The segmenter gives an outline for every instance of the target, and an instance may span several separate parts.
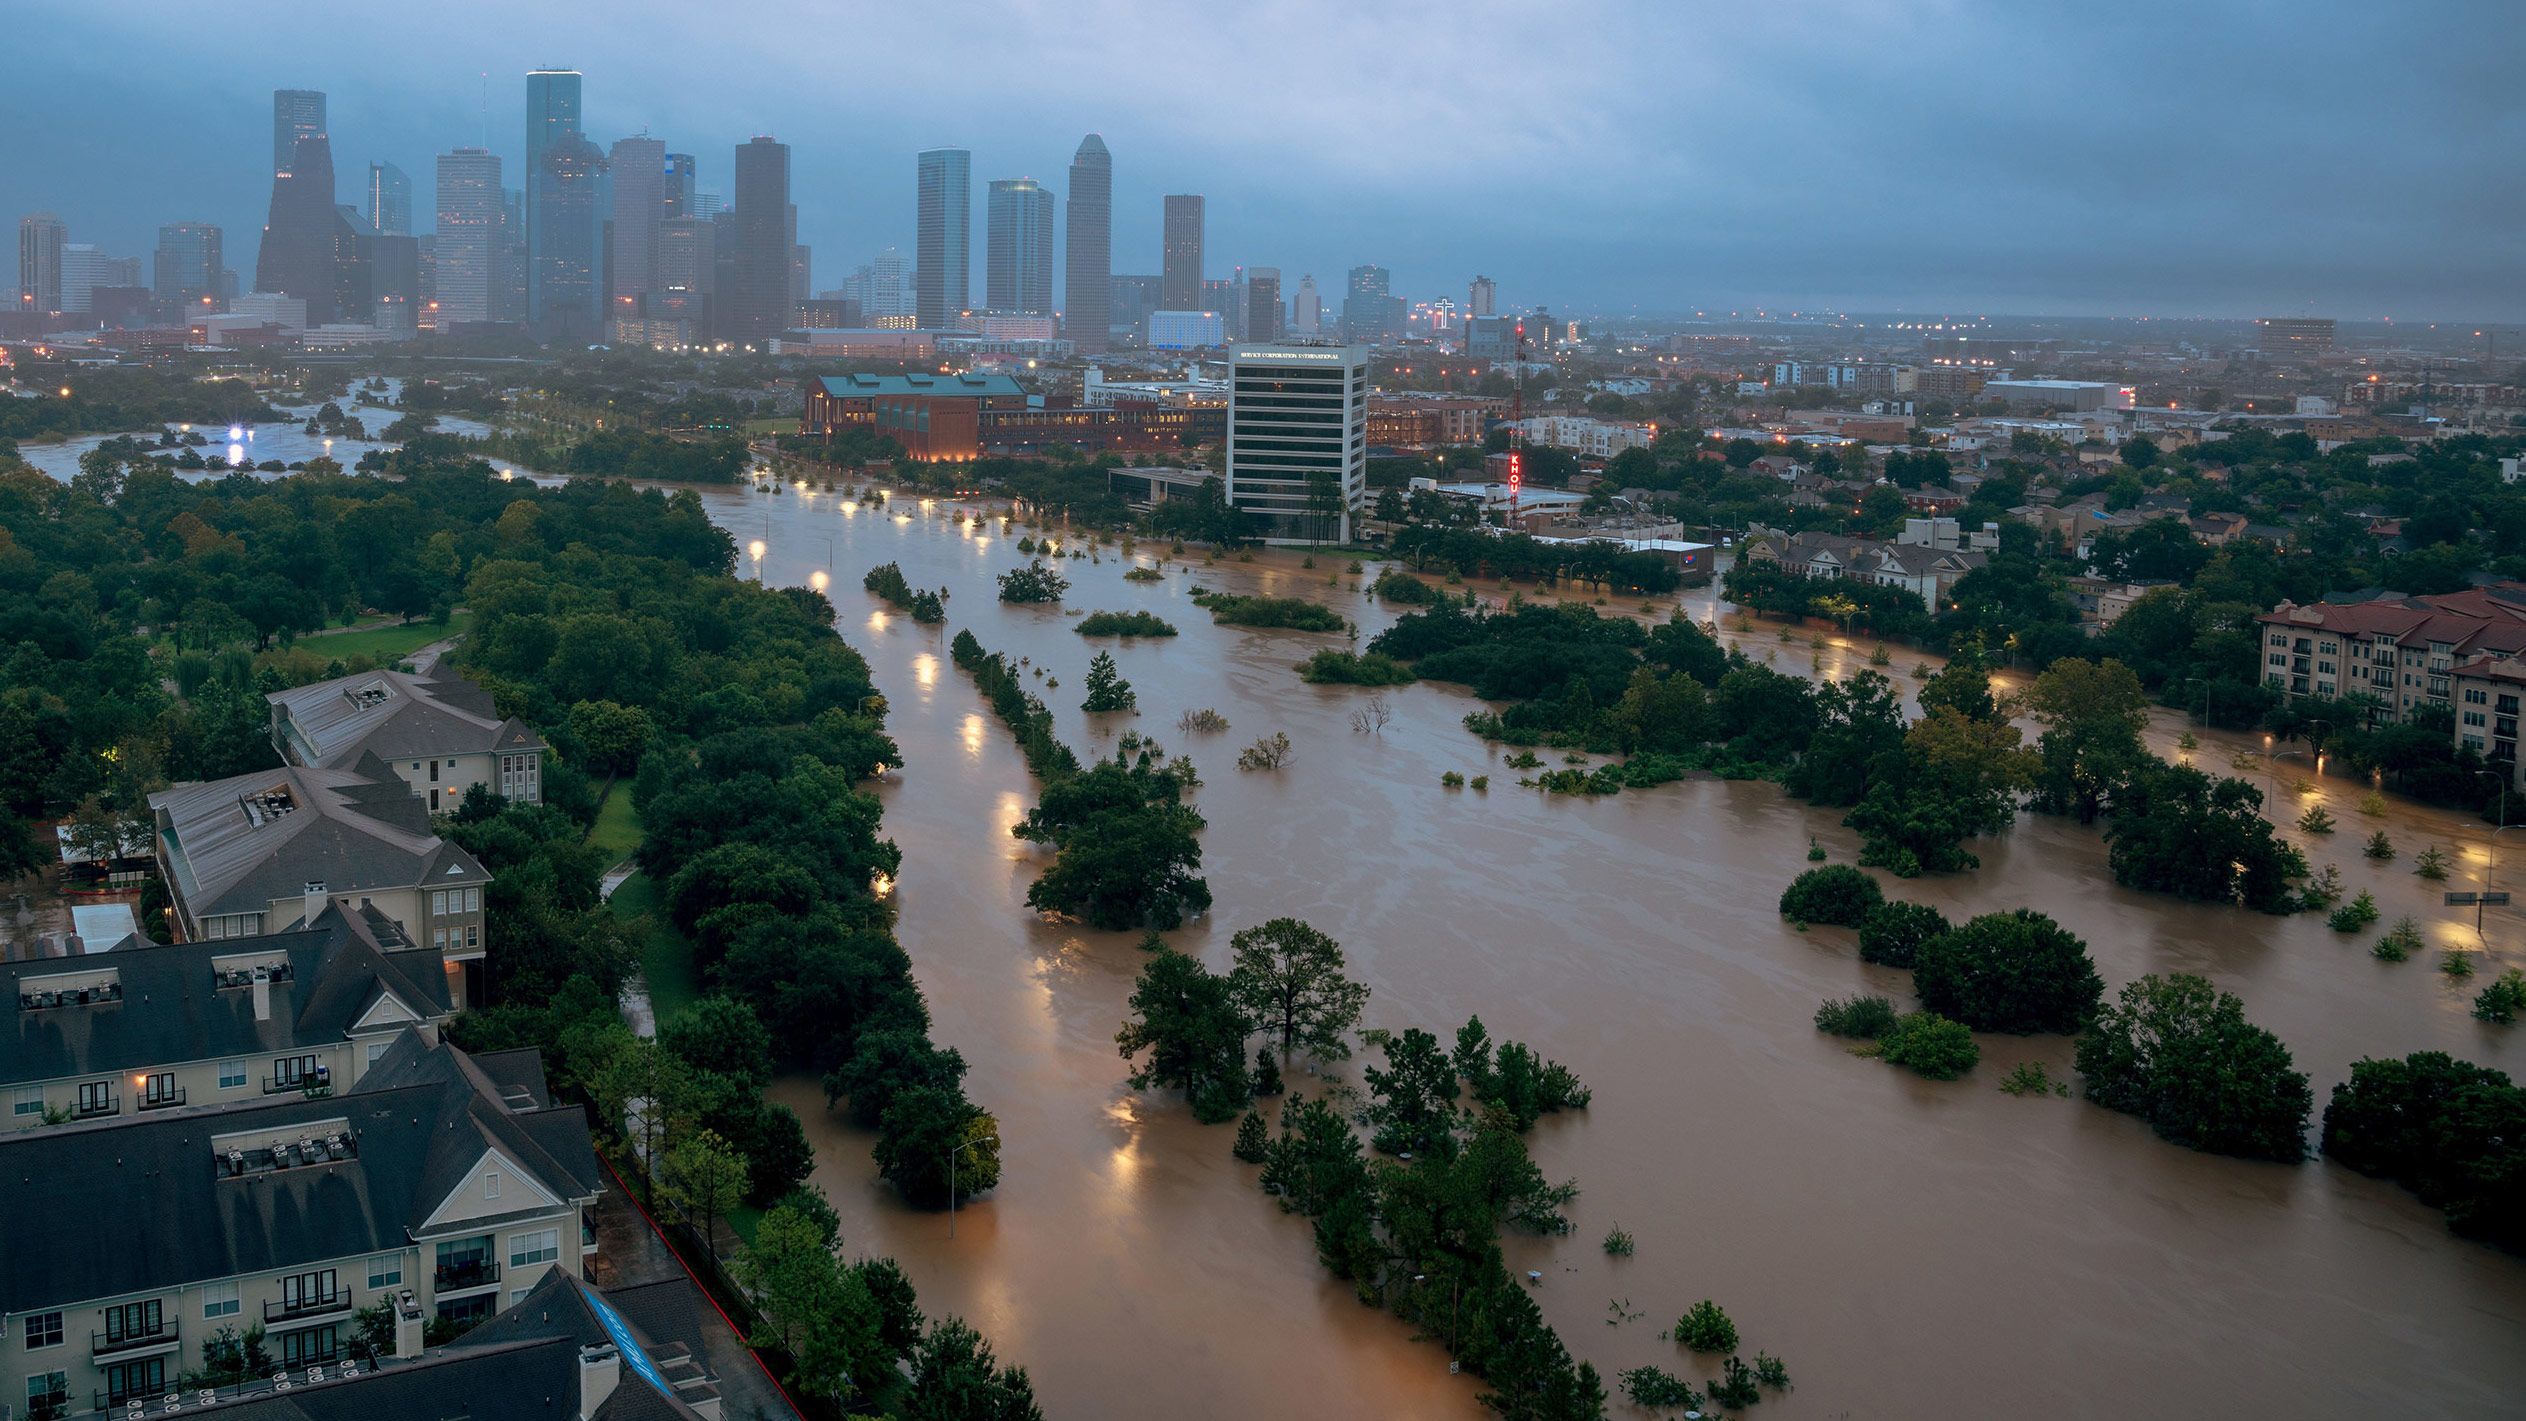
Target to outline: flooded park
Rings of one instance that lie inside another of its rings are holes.
[[[2194,1154],[2083,1100],[2005,1096],[1994,1084],[2021,1061],[2070,1076],[2068,1038],[1983,1036],[1983,1066],[1945,1085],[1858,1058],[1810,1024],[1817,1000],[1866,990],[1908,1000],[1906,974],[1860,964],[1847,930],[1795,931],[1775,909],[1813,839],[1848,863],[1856,836],[1768,783],[1703,779],[1596,800],[1538,795],[1460,723],[1477,701],[1441,684],[1399,688],[1382,732],[1353,729],[1363,689],[1303,684],[1293,665],[1339,637],[1217,626],[1189,598],[1196,587],[1310,597],[1341,609],[1365,639],[1393,621],[1333,559],[1167,560],[1159,582],[1123,580],[1164,545],[1062,561],[1069,610],[1151,610],[1182,635],[1117,643],[1078,637],[1062,609],[999,604],[994,579],[1023,561],[1015,528],[955,521],[951,501],[863,506],[831,492],[701,494],[767,582],[799,586],[826,572],[842,632],[870,661],[905,761],[882,784],[887,833],[903,848],[899,932],[976,1099],[999,1117],[1007,1182],[949,1217],[903,1209],[876,1179],[861,1135],[803,1078],[776,1089],[807,1121],[850,1248],[901,1259],[932,1314],[963,1313],[1031,1373],[1049,1414],[1474,1416],[1478,1389],[1434,1346],[1323,1274],[1305,1221],[1282,1214],[1229,1152],[1230,1129],[1196,1125],[1179,1099],[1131,1090],[1112,1039],[1143,957],[1136,938],[1042,919],[1023,905],[1038,851],[1008,835],[1038,792],[1015,746],[946,651],[955,629],[1062,682],[1040,692],[1083,757],[1135,728],[1197,761],[1213,911],[1169,939],[1224,970],[1231,933],[1274,916],[1297,916],[1339,939],[1371,997],[1366,1025],[1450,1032],[1469,1015],[1573,1067],[1595,1092],[1590,1110],[1549,1119],[1530,1141],[1547,1175],[1579,1184],[1571,1236],[1507,1244],[1570,1349],[1602,1370],[1691,1363],[1661,1332],[1695,1300],[1715,1298],[1796,1380],[1765,1412],[1791,1417],[2089,1413],[2514,1415],[2526,1370],[2526,1263],[2457,1237],[2405,1191],[2316,1159],[2294,1168]],[[1979,871],[1894,886],[1955,916],[2032,905],[2086,938],[2110,992],[2145,972],[2207,974],[2290,1046],[2321,1101],[2357,1058],[2435,1048],[2519,1074],[2526,1046],[2468,1015],[2472,986],[2415,963],[2385,964],[2323,922],[2187,904],[2114,886],[2095,830],[2031,814],[1980,851]],[[2345,842],[2310,855],[2494,972],[2521,958],[2517,919],[2494,913],[2484,941],[2403,863],[2374,864]],[[2358,790],[2322,790],[2347,823],[2384,823],[2409,855],[2436,841],[2468,876],[2483,871],[2485,826],[2398,804],[2383,820],[2357,820]],[[950,596],[946,627],[920,627],[858,587],[884,561]],[[1087,660],[1108,647],[1139,694],[1139,714],[1091,723],[1076,707]],[[1783,644],[1766,627],[1731,640],[1787,669],[1863,670],[1867,649]],[[1236,747],[1280,731],[1295,748],[1278,773],[1239,773]],[[1180,734],[1178,716],[1207,707],[1231,723],[1221,735]],[[1609,1258],[1596,1241],[1617,1224],[1637,1238],[1635,1257]],[[1448,770],[1492,777],[1488,791],[1442,788]],[[2182,717],[2165,711],[2152,743],[2171,754]],[[2222,758],[2244,738],[2204,736]]]

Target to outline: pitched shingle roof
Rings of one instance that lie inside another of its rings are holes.
[[[442,1020],[454,1011],[440,954],[414,948],[395,923],[374,909],[349,911],[337,903],[313,927],[265,936],[119,948],[111,953],[0,963],[0,1010],[17,1006],[24,983],[63,972],[115,971],[122,994],[117,1001],[35,1010],[16,1008],[14,1023],[0,1029],[0,1084],[19,1084],[80,1075],[107,1075],[192,1062],[272,1054],[343,1040],[384,993],[424,1019]],[[251,991],[217,984],[213,960],[277,957],[289,963],[289,974],[271,981],[269,1018],[256,1020]]]
[[[282,739],[294,761],[316,768],[340,768],[356,764],[363,754],[375,753],[387,761],[542,748],[545,742],[520,720],[498,716],[489,692],[455,675],[423,676],[382,669],[268,694]]]
[[[149,796],[178,896],[195,916],[264,911],[273,901],[301,894],[312,881],[335,893],[488,882],[488,874],[463,850],[432,832],[426,807],[383,762],[370,754],[350,768],[283,767],[214,781],[180,785]]]
[[[489,1080],[459,1051],[410,1031],[348,1093],[332,1098],[285,1097],[232,1106],[177,1109],[135,1118],[34,1129],[0,1136],[0,1187],[14,1203],[0,1214],[0,1298],[15,1312],[151,1292],[405,1246],[487,1150],[496,1147],[556,1197],[593,1199],[599,1172],[582,1115],[574,1109],[514,1115],[485,1092]],[[231,1175],[212,1144],[215,1137],[283,1142],[342,1129],[356,1146],[353,1156]]]

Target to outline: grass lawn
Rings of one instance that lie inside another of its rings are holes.
[[[328,658],[348,659],[356,655],[370,655],[388,663],[401,658],[423,646],[465,631],[471,615],[459,610],[444,627],[425,620],[407,625],[385,624],[334,634],[302,638],[296,644]]]
[[[688,1012],[701,994],[692,945],[669,921],[658,885],[646,874],[636,874],[621,885],[608,901],[612,910],[629,926],[645,922],[646,931],[639,937],[639,950],[656,1017],[662,1025]]]
[[[609,783],[595,822],[587,837],[587,842],[603,851],[608,866],[620,863],[629,857],[641,842],[642,832],[632,801],[632,788],[628,782],[618,779]]]

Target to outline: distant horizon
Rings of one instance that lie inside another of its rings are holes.
[[[289,33],[288,48],[228,45],[214,85],[166,82],[195,62],[198,12],[166,0],[18,17],[21,69],[47,78],[0,94],[9,128],[35,137],[0,174],[0,214],[57,213],[74,240],[146,260],[161,224],[205,220],[224,228],[226,264],[250,280],[267,198],[271,91],[307,87],[327,93],[339,197],[357,203],[368,162],[391,161],[412,179],[415,230],[434,226],[436,156],[486,145],[518,187],[526,73],[564,58],[586,78],[586,136],[601,147],[642,132],[698,159],[701,189],[729,196],[734,146],[765,132],[791,145],[799,232],[823,291],[888,245],[911,255],[915,154],[942,145],[971,151],[977,210],[992,179],[1031,174],[1065,202],[1069,154],[1092,131],[1114,152],[1114,272],[1156,274],[1162,195],[1196,191],[1207,198],[1206,275],[1271,265],[1338,298],[1349,266],[1382,265],[1407,300],[1458,300],[1476,273],[1497,279],[1501,306],[1640,319],[1759,304],[1926,315],[2026,311],[2067,318],[2244,320],[2294,314],[2416,327],[2526,323],[2526,179],[2514,159],[2521,107],[2509,98],[2526,30],[2498,3],[2452,0],[2440,26],[2330,3],[2287,28],[2146,0],[2097,18],[1975,3],[1892,12],[1854,0],[1759,14],[1660,3],[1587,5],[1586,23],[1502,7],[1345,7],[1308,0],[1256,15],[1086,0],[1056,10],[965,3],[855,17],[851,51],[872,61],[837,83],[830,51],[798,41],[831,17],[801,0],[707,18],[655,3],[513,9],[452,0],[420,13],[325,15],[274,2],[238,5],[239,30]]]

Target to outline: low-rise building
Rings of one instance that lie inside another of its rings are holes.
[[[2457,715],[2455,733],[2457,746],[2480,753],[2500,772],[2511,793],[2526,789],[2526,775],[2521,775],[2520,742],[2521,697],[2526,697],[2526,658],[2514,654],[2473,656],[2453,668],[2450,675]]]
[[[1655,424],[1577,415],[1541,415],[1520,421],[1517,427],[1527,442],[1548,447],[1567,449],[1583,457],[1607,458],[1629,449],[1651,447],[1657,434]]]
[[[179,936],[188,940],[247,939],[318,921],[332,905],[379,910],[415,942],[442,956],[451,973],[485,953],[482,895],[491,877],[468,852],[434,832],[426,805],[396,772],[372,752],[348,768],[283,767],[214,781],[182,785],[151,795],[155,855],[176,916]]]
[[[177,1379],[259,1330],[268,1356],[287,1369],[332,1364],[344,1356],[355,1311],[379,1304],[453,1322],[488,1317],[560,1268],[582,1273],[595,1244],[584,1214],[603,1187],[583,1112],[553,1102],[533,1049],[472,1057],[410,1030],[347,1093],[296,1092],[238,1105],[178,1108],[141,1117],[0,1134],[0,1175],[21,1181],[0,1221],[0,1299],[7,1300],[0,1372],[24,1380],[24,1397],[47,1414],[127,1408],[167,1396]]]
[[[2452,593],[2417,596],[2390,594],[2353,602],[2298,605],[2287,601],[2257,619],[2263,636],[2263,681],[2287,698],[2338,699],[2356,695],[2370,699],[2376,720],[2404,724],[2423,708],[2457,709],[2454,674],[2460,664],[2505,660],[2526,653],[2526,583],[2509,582]]]
[[[523,720],[499,715],[489,692],[449,672],[428,676],[380,669],[269,694],[271,743],[289,764],[319,769],[349,767],[371,752],[387,763],[435,813],[455,810],[470,787],[480,784],[509,800],[540,804],[542,759],[547,745]]]
[[[125,1116],[355,1085],[408,1027],[441,1025],[456,1010],[441,957],[417,946],[379,911],[334,905],[306,928],[263,936],[161,946],[128,939],[109,951],[0,963],[0,986],[15,1003],[14,1029],[0,1032],[0,1084],[11,1100],[7,1130]]]
[[[1985,552],[1895,543],[1820,533],[1804,533],[1792,535],[1759,534],[1744,541],[1738,555],[1750,563],[1772,563],[1794,574],[1819,579],[1843,579],[1900,588],[1920,598],[1930,612],[1940,611],[1956,581],[1988,560]]]

